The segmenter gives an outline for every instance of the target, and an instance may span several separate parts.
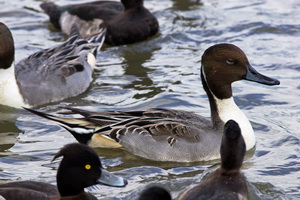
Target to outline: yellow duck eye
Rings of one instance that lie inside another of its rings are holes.
[[[86,163],[85,168],[86,170],[90,170],[91,169],[91,165],[87,164]]]

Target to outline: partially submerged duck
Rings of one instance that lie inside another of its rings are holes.
[[[20,61],[18,64],[14,65],[14,53],[15,53],[13,37],[9,29],[5,24],[0,22],[0,104],[18,108],[25,107],[33,107],[62,100],[67,98],[76,96],[84,92],[89,86],[92,80],[92,75],[96,62],[96,53],[103,44],[105,33],[105,29],[85,39],[83,39],[79,33],[76,25],[72,26],[72,33],[69,39],[65,42],[55,47],[39,51]]]
[[[170,200],[172,199],[170,193],[165,189],[159,186],[151,186],[142,191],[142,192],[138,198],[137,200]]]
[[[205,161],[220,158],[219,149],[223,133],[224,124],[231,119],[235,120],[240,126],[242,135],[246,144],[246,150],[253,148],[256,142],[254,132],[250,123],[247,118],[234,102],[231,85],[234,81],[245,80],[252,81],[267,85],[277,85],[281,82],[277,80],[263,75],[256,71],[250,64],[244,52],[236,46],[231,44],[217,44],[207,49],[202,56],[202,62],[201,73],[202,83],[209,99],[211,111],[211,119],[189,112],[177,110],[165,109],[151,109],[144,111],[123,111],[101,112],[90,111],[74,108],[66,107],[64,108],[70,111],[65,114],[78,114],[83,116],[79,118],[63,117],[59,117],[34,110],[28,110],[40,116],[54,121],[66,129],[81,143],[87,144],[93,147],[114,148],[123,148],[135,155],[157,161],[191,162],[198,161]]]
[[[51,2],[45,2],[41,4],[41,8],[49,15],[51,23],[58,29],[60,29],[65,33],[69,35],[71,26],[74,23],[80,27],[80,33],[84,36],[98,31],[99,28],[104,27],[107,29],[105,43],[112,45],[119,45],[135,43],[145,40],[155,35],[159,29],[158,21],[152,13],[144,7],[143,0],[121,0],[121,2],[109,1],[97,1],[85,3],[59,6]]]
[[[6,183],[0,185],[0,195],[6,199],[11,200],[15,199],[20,200],[38,199],[42,200],[69,199],[85,200],[90,199],[98,199],[91,194],[84,191],[84,188],[98,184],[100,184],[117,187],[123,187],[128,183],[123,178],[116,176],[103,169],[101,162],[96,152],[85,144],[73,143],[65,146],[56,154],[53,160],[59,157],[63,157],[59,166],[57,173],[57,187],[53,185],[46,183],[34,181],[23,181]]]
[[[202,181],[197,185],[190,188],[179,196],[177,200],[207,200],[211,199],[234,200],[248,200],[248,192],[246,178],[241,174],[240,169],[242,165],[246,150],[246,146],[243,138],[238,124],[233,120],[229,120],[224,127],[224,134],[222,140],[220,151],[221,157],[221,167],[219,168],[211,174],[209,176],[205,181]]]

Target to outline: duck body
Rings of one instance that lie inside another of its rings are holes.
[[[207,179],[192,187],[187,190],[180,195],[179,194],[178,200],[220,200],[218,199],[227,200],[248,200],[248,195],[247,182],[245,176],[239,171],[242,165],[246,150],[246,146],[238,124],[233,120],[229,120],[224,127],[224,134],[222,138],[221,146],[220,150],[221,158],[221,167],[214,171],[213,173],[209,175]]]
[[[0,185],[0,196],[2,196],[6,199],[15,200],[42,199],[49,200],[63,199],[78,200],[87,200],[91,199],[96,200],[96,197],[84,191],[84,188],[98,184],[102,184],[117,187],[123,187],[128,183],[122,178],[116,176],[104,170],[98,156],[94,150],[85,145],[77,143],[73,143],[65,146],[57,153],[54,159],[63,156],[63,158],[58,169],[57,176],[57,187],[53,185],[46,183],[34,181],[25,181],[5,183]]]
[[[202,182],[198,185],[190,189],[183,193],[181,197],[178,198],[178,200],[220,200],[218,199],[227,200],[247,200],[248,191],[247,186],[244,175],[237,172],[228,173],[221,169],[218,169],[206,180]]]
[[[150,110],[139,112],[140,116],[136,113],[118,113],[118,117],[128,117],[128,114],[134,114],[130,117],[130,121],[135,118],[138,119],[128,123],[123,127],[119,128],[117,124],[112,124],[110,130],[99,130],[101,133],[108,134],[110,138],[113,138],[121,144],[123,148],[135,155],[146,158],[151,158],[152,160],[177,161],[179,157],[181,161],[188,162],[192,160],[207,160],[214,159],[219,157],[219,152],[215,150],[214,141],[220,141],[221,131],[211,131],[212,129],[211,123],[207,119],[192,113],[184,111],[161,109],[148,109]],[[98,135],[93,135],[88,144],[92,146],[99,146],[96,139],[92,139]],[[154,149],[164,153],[153,153]],[[191,151],[198,151],[198,154],[191,153]],[[102,116],[110,116],[105,114]]]
[[[56,199],[54,198],[59,199],[60,196],[56,186],[45,183],[34,181],[20,181],[18,182],[13,182],[2,184],[0,186],[0,195],[2,195],[7,198],[10,197],[11,200],[16,199],[20,200],[37,199],[43,199],[47,200]]]
[[[121,2],[107,1],[98,1],[86,3],[69,5],[63,6],[59,6],[51,2],[46,2],[41,4],[41,8],[48,14],[53,25],[67,34],[70,35],[70,26],[74,23],[79,25],[81,35],[88,35],[96,31],[97,32],[99,28],[104,27],[107,29],[105,43],[112,45],[116,45],[129,44],[145,40],[155,35],[159,29],[159,25],[157,20],[143,5],[143,0],[122,0]]]
[[[209,99],[211,111],[211,119],[189,112],[176,110],[162,109],[151,109],[144,111],[128,111],[96,112],[67,107],[65,108],[70,111],[64,114],[80,114],[82,118],[59,117],[33,110],[28,110],[42,117],[55,121],[68,130],[79,142],[87,144],[93,147],[118,148],[122,147],[133,154],[149,159],[159,161],[190,162],[211,160],[220,158],[219,149],[221,142],[224,124],[231,119],[236,120],[240,126],[242,134],[245,140],[247,150],[251,149],[255,144],[255,136],[251,124],[247,118],[235,103],[232,97],[231,83],[240,80],[244,79],[270,85],[278,85],[279,81],[260,74],[251,67],[245,54],[236,46],[229,44],[218,44],[207,49],[202,56],[202,66],[201,73],[202,83]]]
[[[0,104],[6,105],[19,108],[23,106],[32,107],[69,98],[84,92],[89,86],[92,80],[92,75],[96,61],[95,57],[98,49],[102,46],[104,39],[105,31],[100,32],[84,40],[78,32],[76,25],[72,26],[72,35],[67,41],[60,45],[39,51],[20,61],[20,62],[14,66],[13,59],[6,65],[2,64],[7,57],[14,58],[14,52],[10,51],[6,56],[0,57],[0,90],[3,95],[0,98]],[[2,40],[0,47],[0,53],[3,54],[14,46],[12,36],[5,24],[0,23],[0,36]],[[3,44],[7,40],[11,41]]]

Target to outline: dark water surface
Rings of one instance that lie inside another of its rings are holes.
[[[236,102],[251,121],[257,136],[256,150],[248,154],[243,166],[243,171],[248,181],[252,199],[300,199],[300,162],[299,158],[300,114],[300,2],[295,0],[251,0],[247,1],[185,0],[145,0],[145,4],[158,18],[161,29],[159,35],[145,42],[117,47],[104,46],[98,58],[98,68],[94,74],[94,82],[88,91],[77,97],[40,108],[48,112],[58,111],[58,105],[69,105],[88,109],[107,110],[119,109],[126,110],[136,109],[140,110],[155,107],[181,109],[198,113],[205,116],[210,116],[208,101],[200,83],[200,59],[204,50],[213,44],[225,42],[235,44],[244,50],[253,66],[262,73],[280,80],[282,85],[271,87],[245,81],[234,83],[233,88]],[[70,134],[56,125],[22,110],[0,106],[0,182],[19,180],[36,180],[55,184],[55,176],[58,162],[51,163],[54,154],[65,144],[76,141]],[[170,190],[174,199],[183,190],[191,184],[201,180],[202,176],[210,172],[218,162],[204,163],[174,163],[152,162],[134,156],[122,150],[96,149],[107,169],[127,178],[130,184],[124,188],[111,188],[104,186],[92,191],[100,199],[134,199],[137,194],[149,184],[158,183]],[[65,36],[50,25],[47,17],[38,6],[42,1],[28,0],[0,0],[0,20],[8,25],[14,36],[16,48],[16,62],[36,51],[64,42]],[[54,2],[62,5],[81,1],[62,0]]]

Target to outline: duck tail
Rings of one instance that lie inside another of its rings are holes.
[[[92,43],[96,45],[98,47],[95,50],[94,54],[96,57],[98,50],[99,52],[104,42],[106,33],[106,28],[101,28],[97,33],[90,35],[87,37],[86,36],[86,40],[90,43]]]
[[[82,38],[82,36],[81,36],[78,24],[74,23],[73,23],[71,27],[70,32],[69,38],[73,37],[74,35],[75,37],[76,38]]]
[[[50,22],[54,25],[55,28],[60,29],[61,29],[61,27],[59,23],[59,21],[62,11],[59,6],[52,2],[43,2],[40,6],[45,12],[49,17],[50,18]]]
[[[36,110],[23,107],[26,110],[30,112],[43,118],[45,118],[53,121],[57,123],[71,133],[79,143],[88,144],[92,137],[95,132],[95,127],[91,126],[83,119],[75,119],[69,118],[57,117],[53,115],[41,112]]]

